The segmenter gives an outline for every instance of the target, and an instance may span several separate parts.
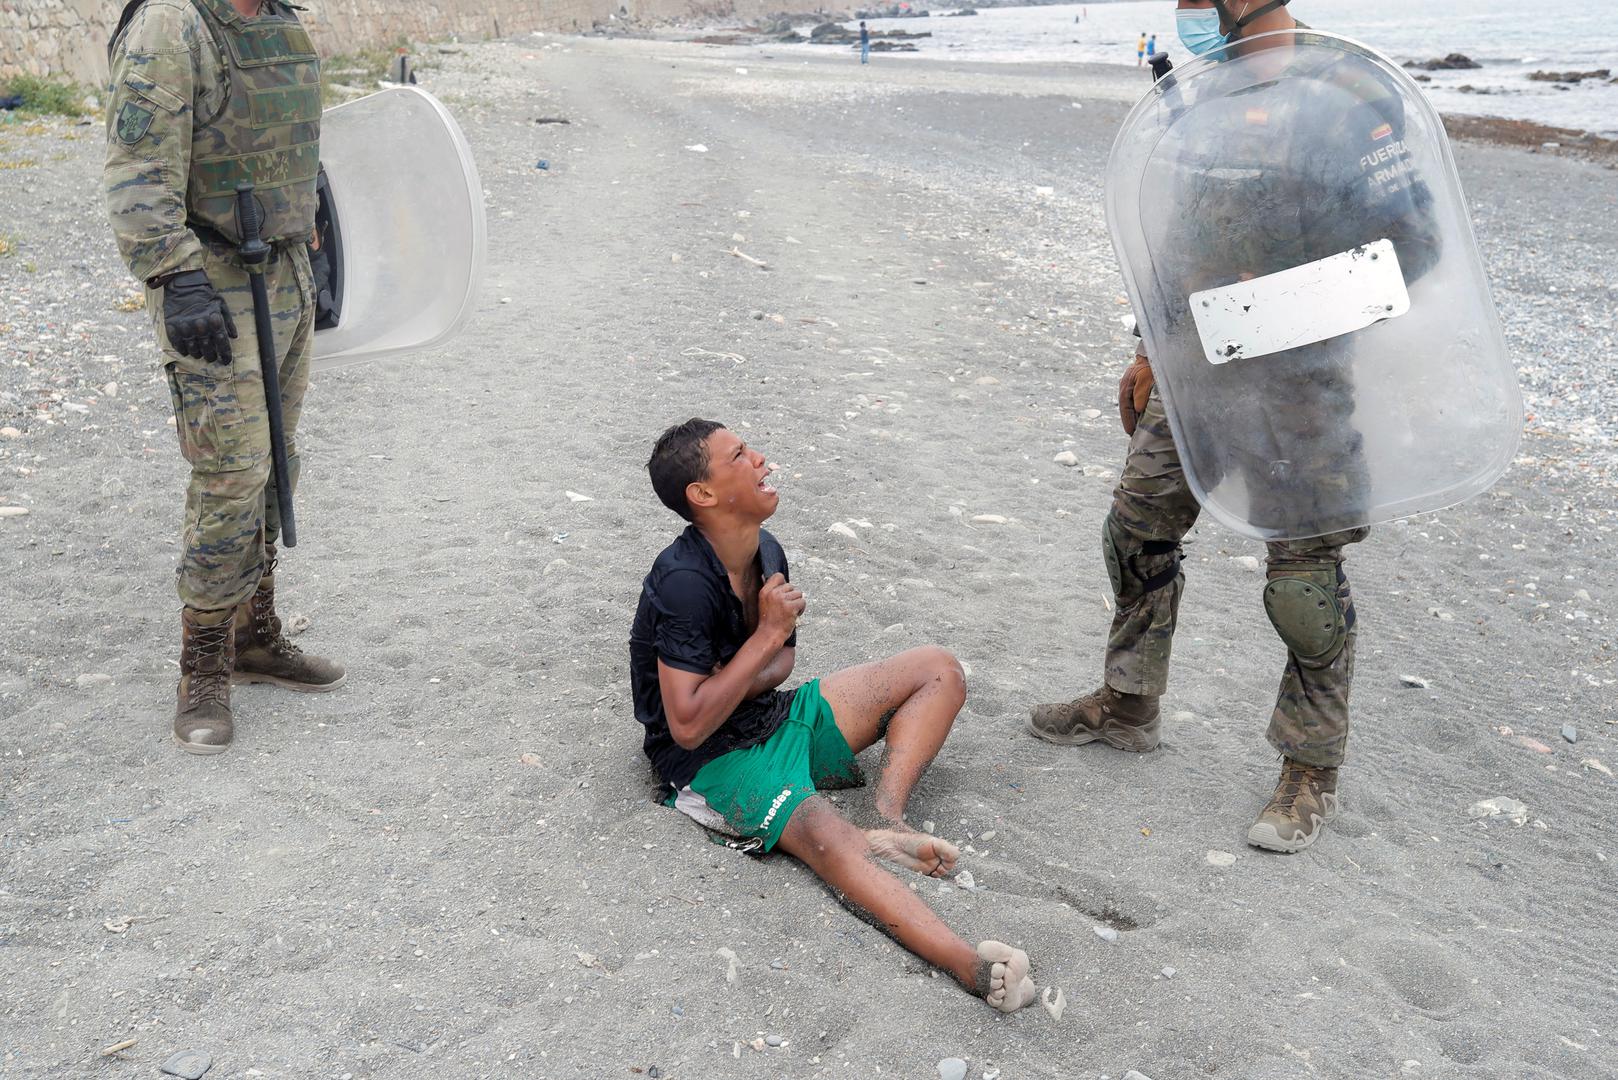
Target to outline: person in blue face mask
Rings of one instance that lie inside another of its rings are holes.
[[[1292,29],[1299,25],[1286,11],[1287,0],[1177,0],[1177,31],[1182,44],[1193,56],[1205,54],[1241,37],[1277,30]]]

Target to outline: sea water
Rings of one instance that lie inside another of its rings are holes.
[[[1480,69],[1424,72],[1433,80],[1422,85],[1439,109],[1446,113],[1497,116],[1618,136],[1618,63],[1618,0],[1294,0],[1289,10],[1312,27],[1353,38],[1403,64],[1461,53],[1483,65]],[[927,19],[870,20],[871,28],[931,32],[916,54],[877,54],[872,61],[951,59],[1003,62],[1104,62],[1134,66],[1140,34],[1157,35],[1157,47],[1176,61],[1187,58],[1175,32],[1175,5],[1169,0],[1130,0],[1122,2],[983,9],[974,17],[945,17],[939,8]],[[1608,68],[1609,77],[1569,85],[1532,81],[1527,77],[1535,71],[1587,71]]]

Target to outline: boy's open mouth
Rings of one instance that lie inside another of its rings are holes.
[[[768,494],[777,494],[776,488],[770,482],[770,476],[776,471],[778,467],[772,463],[765,465],[764,473],[758,482],[757,487],[761,492]]]

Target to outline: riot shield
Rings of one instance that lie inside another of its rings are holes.
[[[321,158],[329,188],[322,193],[323,233],[332,245],[334,310],[322,320],[314,335],[312,369],[317,370],[440,346],[462,328],[476,299],[485,263],[486,229],[482,190],[470,149],[460,128],[436,98],[418,87],[403,85],[328,109],[322,119]]]
[[[1514,457],[1522,423],[1521,400],[1442,123],[1417,86],[1399,67],[1362,45],[1333,35],[1301,30],[1258,35],[1220,49],[1170,72],[1129,114],[1112,148],[1105,181],[1108,222],[1190,488],[1203,507],[1233,530],[1269,541],[1312,537],[1451,505],[1486,490]]]

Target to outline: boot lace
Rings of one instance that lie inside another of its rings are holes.
[[[191,709],[208,702],[228,706],[229,676],[222,663],[214,670],[192,670],[186,701]],[[196,667],[200,667],[202,662],[224,657],[234,631],[229,620],[216,626],[199,626],[194,629],[192,635]]]
[[[1311,778],[1312,770],[1304,766],[1288,761],[1283,770],[1282,776],[1272,801],[1277,810],[1287,814],[1293,814],[1295,803],[1302,795]]]
[[[281,622],[274,614],[271,605],[258,603],[256,598],[251,607],[253,636],[257,641],[276,655],[282,657],[293,657],[301,654],[301,648],[292,643],[284,634]]]

